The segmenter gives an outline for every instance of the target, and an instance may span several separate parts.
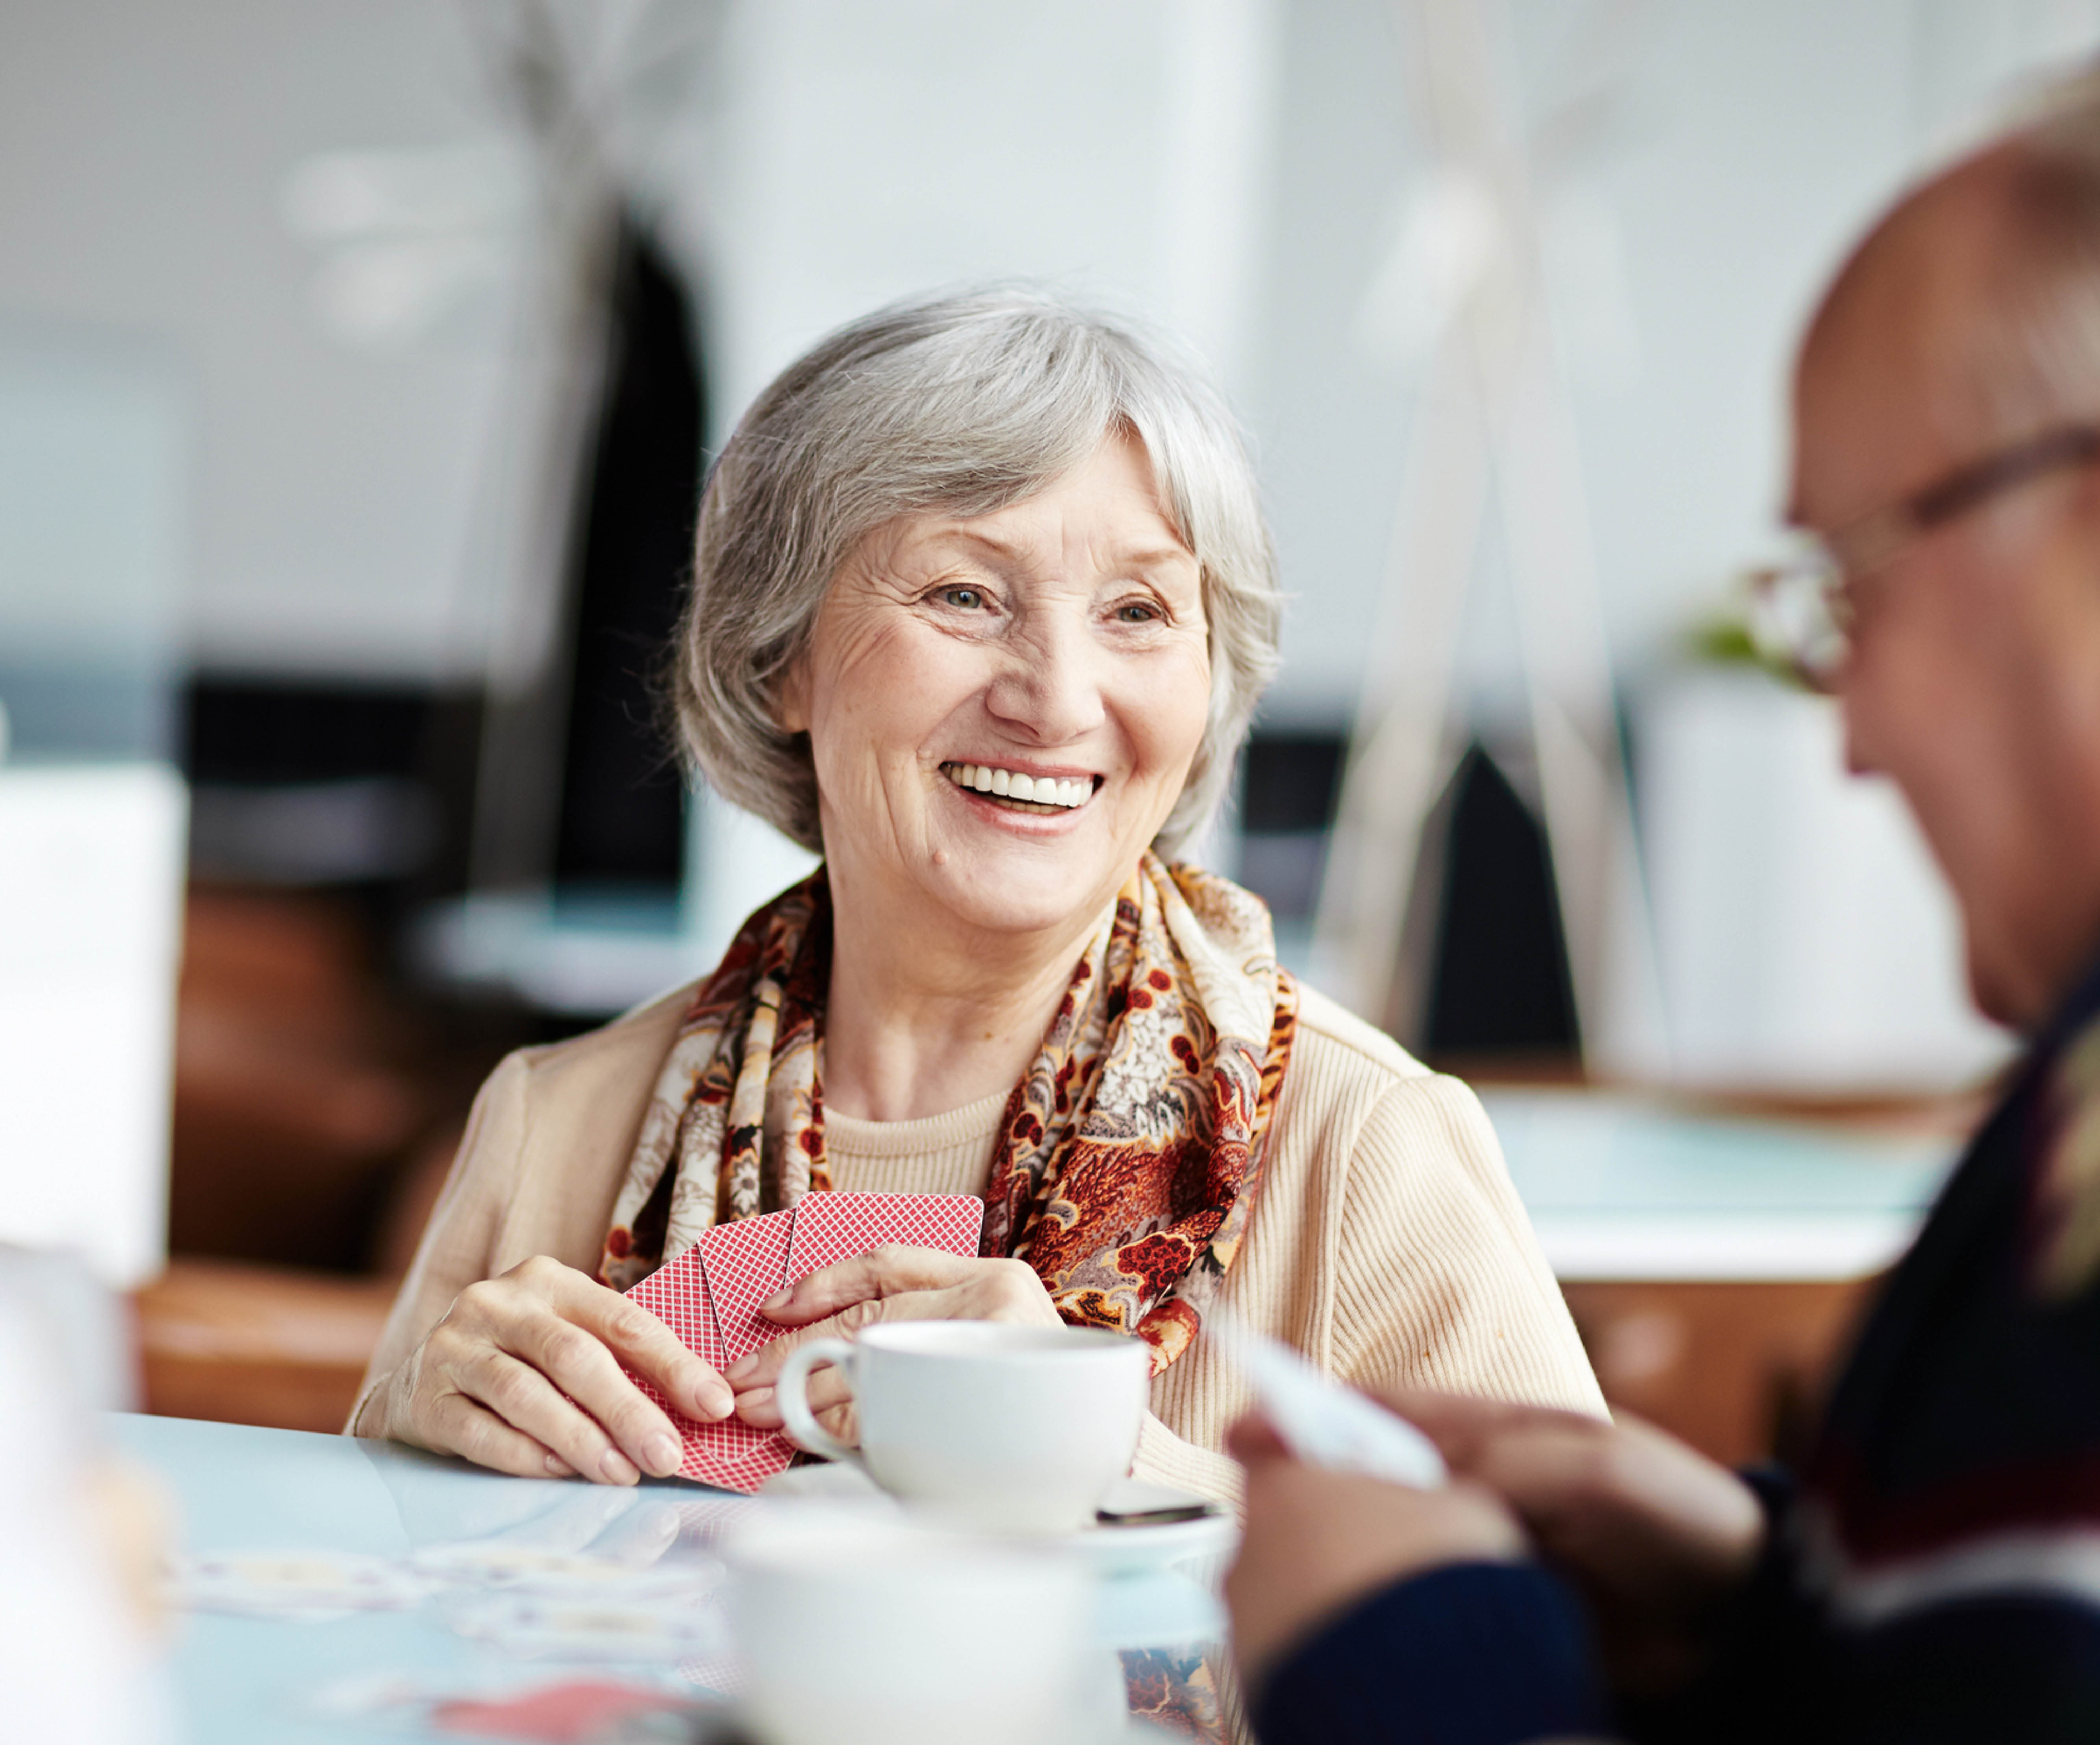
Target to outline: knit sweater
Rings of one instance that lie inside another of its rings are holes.
[[[1428,1072],[1385,1036],[1306,988],[1292,1055],[1272,1121],[1263,1181],[1223,1298],[1249,1324],[1295,1347],[1324,1369],[1365,1385],[1417,1385],[1602,1412],[1603,1400],[1478,1101],[1459,1081]],[[482,1089],[453,1168],[396,1301],[350,1420],[353,1434],[385,1437],[399,1419],[395,1385],[408,1358],[464,1287],[541,1253],[593,1273],[649,1095],[691,992],[683,988],[596,1032],[506,1058]],[[1003,1094],[928,1120],[879,1124],[826,1111],[826,1150],[836,1188],[877,1191],[984,1191]],[[1221,1450],[1224,1430],[1251,1403],[1239,1375],[1202,1341],[1154,1380],[1136,1469],[1140,1476],[1227,1500],[1238,1497],[1239,1469]]]
[[[2004,1101],[1980,1130],[1864,1326],[1802,1475],[1754,1474],[1769,1528],[1763,1562],[1725,1619],[1710,1674],[1666,1705],[1608,1719],[1573,1597],[1545,1570],[1515,1565],[1436,1570],[1376,1595],[1304,1644],[1269,1684],[1255,1718],[1264,1745],[1498,1745],[1576,1737],[1745,1745],[2065,1745],[2100,1739],[2100,965],[2038,1038]]]

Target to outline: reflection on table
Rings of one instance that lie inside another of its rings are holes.
[[[458,1738],[428,1730],[433,1704],[446,1699],[486,1699],[574,1680],[613,1678],[708,1706],[733,1697],[738,1677],[721,1607],[710,1592],[717,1535],[748,1511],[792,1506],[664,1481],[623,1491],[504,1477],[396,1445],[280,1430],[119,1414],[108,1420],[117,1447],[157,1473],[176,1497],[183,1553],[201,1581],[218,1567],[240,1576],[241,1554],[306,1553],[334,1575],[347,1568],[375,1585],[366,1609],[304,1608],[289,1588],[274,1616],[198,1610],[182,1619],[174,1650],[176,1682],[191,1737],[215,1745],[344,1745],[351,1740]],[[1099,1588],[1098,1641],[1120,1657],[1131,1711],[1168,1736],[1221,1740],[1222,1609],[1211,1585],[1180,1568],[1105,1579]],[[514,1578],[530,1564],[558,1574],[572,1561],[585,1575],[611,1562],[633,1574],[582,1605],[561,1603],[559,1587]],[[618,1637],[623,1593],[632,1593],[640,1624],[617,1645],[579,1653],[578,1620]],[[379,1586],[396,1578],[409,1584],[390,1596]]]

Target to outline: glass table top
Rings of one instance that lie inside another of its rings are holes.
[[[195,1593],[231,1582],[238,1604],[257,1570],[367,1581],[372,1607],[303,1618],[289,1602],[267,1616],[192,1608],[177,1617],[171,1662],[179,1707],[196,1745],[341,1745],[349,1741],[458,1738],[426,1725],[434,1700],[501,1696],[580,1677],[651,1685],[690,1699],[712,1700],[735,1683],[719,1594],[708,1595],[715,1535],[741,1513],[782,1505],[668,1480],[622,1490],[503,1476],[397,1445],[339,1437],[124,1414],[106,1420],[114,1450],[156,1473],[175,1500],[181,1564]],[[1223,1610],[1211,1588],[1181,1570],[1162,1568],[1101,1582],[1096,1641],[1119,1654],[1134,1710],[1157,1714],[1177,1732],[1215,1734],[1217,1704],[1210,1668],[1224,1633]],[[567,1606],[567,1622],[588,1611],[599,1620],[631,1590],[642,1610],[677,1627],[611,1649],[612,1660],[545,1628],[564,1606],[531,1594],[480,1577],[523,1567],[594,1569],[622,1563],[640,1585]]]

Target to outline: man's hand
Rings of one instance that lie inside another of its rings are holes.
[[[1462,1481],[1436,1491],[1416,1490],[1370,1478],[1306,1466],[1293,1458],[1258,1413],[1240,1420],[1228,1435],[1228,1449],[1246,1468],[1246,1533],[1224,1589],[1232,1616],[1235,1656],[1250,1691],[1260,1684],[1281,1654],[1359,1599],[1410,1575],[1449,1563],[1513,1561],[1524,1553],[1524,1537],[1512,1513],[1487,1491]]]
[[[1707,1626],[1717,1606],[1748,1578],[1762,1550],[1765,1524],[1754,1492],[1732,1473],[1652,1426],[1631,1418],[1609,1424],[1578,1413],[1412,1390],[1381,1397],[1436,1442],[1455,1476],[1481,1485],[1503,1500],[1522,1522],[1543,1560],[1581,1588],[1590,1604],[1613,1684],[1633,1694],[1660,1694],[1696,1672],[1707,1647]]]
[[[819,1337],[845,1337],[878,1322],[912,1319],[990,1320],[1046,1326],[1062,1324],[1039,1277],[1026,1263],[1017,1260],[964,1258],[934,1248],[892,1244],[820,1270],[761,1304],[761,1312],[777,1324],[792,1329],[729,1368],[726,1379],[736,1391],[736,1414],[753,1426],[778,1429],[783,1422],[774,1386],[787,1358],[797,1346]],[[811,1411],[833,1435],[849,1443],[857,1440],[848,1387],[836,1369],[827,1367],[810,1376],[807,1392]]]
[[[727,1417],[734,1405],[729,1386],[652,1314],[576,1270],[542,1255],[464,1290],[395,1379],[388,1404],[388,1433],[396,1438],[518,1475],[568,1477],[579,1473],[607,1484],[633,1484],[642,1470],[662,1477],[677,1471],[682,1449],[673,1422],[621,1372],[620,1359],[649,1380],[684,1412],[703,1421]]]

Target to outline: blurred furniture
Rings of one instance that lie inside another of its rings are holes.
[[[1655,1074],[1681,1085],[1807,1094],[1911,1093],[1975,1081],[2010,1057],[2013,1039],[1976,1014],[1967,996],[1958,917],[1946,886],[1893,784],[1846,773],[1837,705],[1745,665],[1692,668],[1646,687],[1634,701],[1644,861],[1670,1048]]]
[[[330,1433],[342,1429],[393,1297],[396,1281],[384,1277],[353,1278],[236,1262],[178,1257],[135,1297],[146,1409],[161,1416]]]
[[[188,407],[177,371],[135,336],[10,316],[0,321],[0,1239],[77,1252],[112,1288],[148,1277],[162,1259],[172,993],[176,965],[184,819],[184,789],[170,762]]]
[[[1773,1105],[1732,1109],[1677,1105],[1610,1091],[1488,1087],[1482,1094],[1549,1262],[1560,1280],[1608,1397],[1730,1464],[1796,1453],[1834,1362],[1877,1276],[1907,1246],[1956,1155],[1974,1107],[1968,1101],[1782,1117]]]
[[[179,1010],[170,1219],[174,1258],[136,1297],[147,1409],[155,1413],[328,1432],[340,1429],[396,1287],[448,1166],[474,1088],[501,1048],[520,1038],[502,1027],[464,1036],[406,1006],[382,977],[364,912],[343,893],[193,886]]]
[[[173,1252],[351,1270],[367,1265],[374,1223],[408,1148],[438,1112],[436,1091],[418,1060],[417,1027],[386,995],[355,906],[325,894],[193,886],[188,902],[186,952],[179,997],[170,1239]]]
[[[108,1420],[116,1447],[152,1469],[175,1495],[191,1553],[305,1552],[399,1559],[442,1545],[488,1538],[563,1552],[595,1550],[636,1563],[636,1544],[647,1539],[670,1561],[702,1557],[725,1520],[753,1506],[743,1499],[673,1480],[613,1493],[577,1482],[510,1478],[399,1446],[116,1414]],[[196,1613],[173,1637],[175,1678],[187,1736],[221,1745],[276,1745],[289,1737],[386,1740],[424,1735],[404,1711],[459,1690],[528,1690],[574,1674],[526,1656],[492,1657],[488,1645],[448,1628],[438,1599],[404,1610],[306,1621]],[[1099,1640],[1122,1650],[1135,1706],[1171,1707],[1170,1681],[1198,1671],[1224,1635],[1224,1610],[1214,1595],[1185,1575],[1167,1570],[1102,1583]],[[680,1670],[699,1696],[712,1693],[724,1663],[686,1659]],[[326,1689],[336,1699],[325,1719],[307,1706]],[[682,1656],[674,1650],[660,1669],[668,1673]]]
[[[0,766],[0,1240],[77,1252],[111,1288],[130,1287],[157,1270],[163,1255],[172,1000],[177,957],[184,790],[167,766],[142,762]]]
[[[1825,1385],[1872,1291],[1873,1280],[1564,1280],[1563,1291],[1611,1404],[1654,1422],[1727,1465],[1796,1457],[1802,1452]]]

